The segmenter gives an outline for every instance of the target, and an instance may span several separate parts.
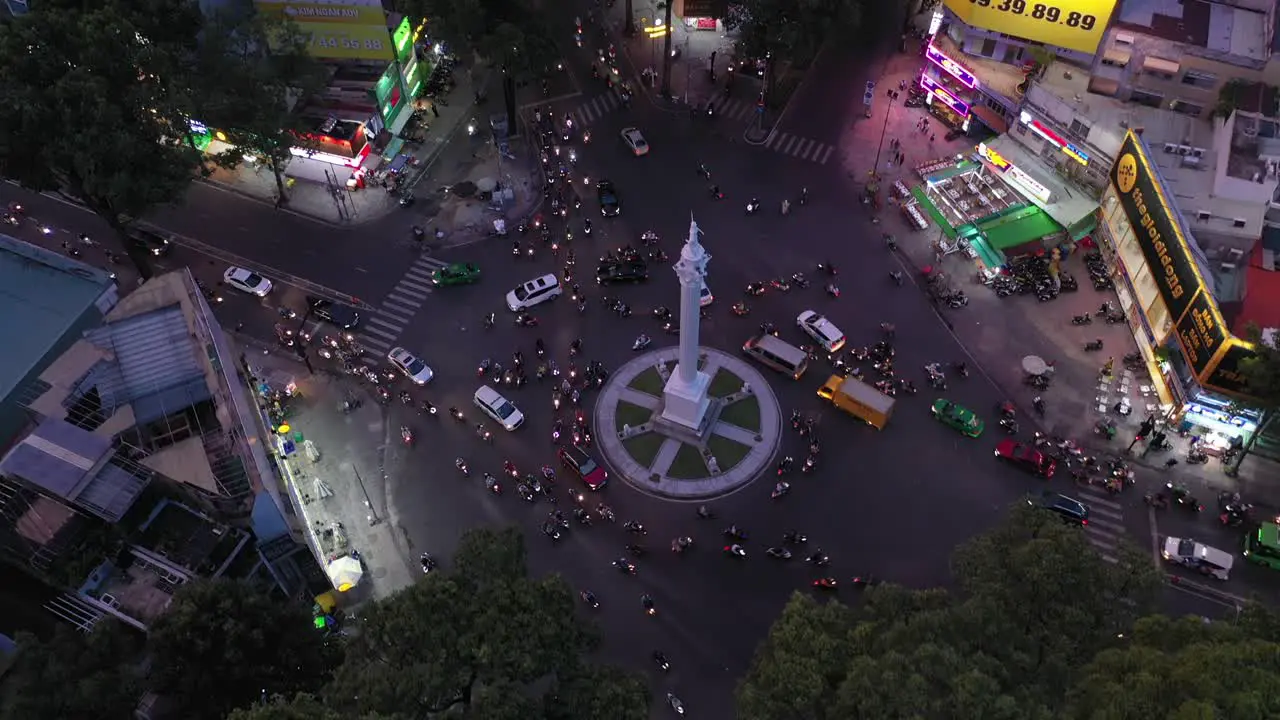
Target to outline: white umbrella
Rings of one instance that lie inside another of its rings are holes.
[[[484,177],[475,181],[475,187],[482,192],[491,192],[496,189],[498,183],[496,179],[491,177]]]
[[[348,555],[332,561],[327,568],[327,573],[336,589],[342,592],[349,590],[357,585],[363,576],[363,569],[359,560]]]
[[[1024,371],[1031,375],[1041,375],[1048,371],[1048,365],[1040,356],[1030,355],[1023,358],[1022,365]]]

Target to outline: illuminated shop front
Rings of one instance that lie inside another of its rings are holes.
[[[290,148],[291,153],[295,156],[346,167],[358,168],[372,149],[367,139],[364,125],[357,122],[340,120],[334,117],[318,120],[314,131],[297,133],[300,143]]]
[[[1099,245],[1112,268],[1119,301],[1129,321],[1160,401],[1159,414],[1199,429],[1206,443],[1205,452],[1219,451],[1234,439],[1245,441],[1256,429],[1257,415],[1251,412],[1227,413],[1233,398],[1248,400],[1248,389],[1239,371],[1241,361],[1253,355],[1252,345],[1230,334],[1203,272],[1203,258],[1177,213],[1169,206],[1166,185],[1141,138],[1129,131],[1111,171],[1111,183],[1101,199],[1102,221],[1098,227]]]
[[[955,94],[940,83],[927,75],[922,75],[920,79],[920,86],[926,94],[926,102],[932,113],[946,124],[967,132],[971,121],[969,104],[959,99]]]
[[[1021,111],[1019,119],[1020,123],[1039,136],[1064,155],[1085,167],[1089,166],[1091,159],[1089,154],[1064,139],[1026,111]]]

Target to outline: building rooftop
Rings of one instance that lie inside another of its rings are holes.
[[[1232,322],[1231,329],[1236,336],[1245,337],[1246,327],[1251,324],[1257,325],[1261,330],[1273,330],[1280,329],[1280,273],[1276,265],[1277,261],[1275,252],[1264,248],[1262,243],[1258,243],[1250,256],[1245,278],[1245,292],[1243,301],[1239,310]]]
[[[1275,142],[1275,152],[1280,154],[1280,144],[1275,137],[1280,128],[1270,120],[1239,111],[1227,119],[1203,120],[1171,111],[1125,102],[1089,91],[1090,72],[1068,63],[1056,60],[1027,92],[1027,101],[1066,127],[1075,119],[1089,126],[1087,144],[1108,157],[1104,162],[1114,159],[1128,129],[1139,129],[1175,201],[1194,229],[1206,227],[1218,236],[1239,237],[1244,251],[1260,236],[1268,203],[1278,191],[1275,173],[1268,175],[1266,162],[1260,159]]]
[[[936,48],[961,64],[977,78],[981,86],[1015,102],[1021,98],[1022,94],[1017,88],[1024,80],[1027,73],[1022,68],[990,59],[967,54],[944,32],[939,32],[934,38],[933,43]]]
[[[1019,143],[1005,134],[985,143],[1050,191],[1050,201],[1046,203],[1034,198],[1029,200],[1064,229],[1071,228],[1098,209],[1098,200],[1078,187],[1071,187],[1055,173],[1047,171],[1045,164],[1037,159]]]
[[[104,271],[5,235],[0,235],[0,296],[4,310],[0,315],[0,337],[4,337],[5,349],[0,355],[0,399],[7,398],[82,319],[86,312],[97,304],[100,314],[109,311],[117,299],[115,281]]]
[[[1148,35],[1185,46],[1195,52],[1196,47],[1207,51],[1199,54],[1230,62],[1232,57],[1264,62],[1269,57],[1274,5],[1263,0],[1237,0],[1225,2],[1207,2],[1203,0],[1123,0],[1112,28]]]

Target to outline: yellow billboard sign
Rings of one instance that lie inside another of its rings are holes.
[[[366,5],[353,0],[351,4],[333,4],[263,0],[254,3],[258,12],[269,17],[286,18],[294,22],[302,33],[310,38],[310,52],[313,57],[325,59],[394,60],[395,51],[385,13],[380,4]]]
[[[1052,0],[1045,2],[1030,0],[944,0],[945,7],[967,24],[1021,38],[1091,54],[1095,53],[1118,0]]]

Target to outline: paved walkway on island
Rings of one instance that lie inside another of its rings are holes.
[[[635,358],[615,371],[601,393],[595,407],[595,425],[598,429],[599,448],[615,473],[641,492],[673,499],[698,500],[725,495],[749,484],[768,466],[780,446],[782,420],[778,402],[764,376],[746,362],[728,353],[705,347],[700,349],[706,360],[701,370],[713,378],[722,368],[741,379],[750,389],[747,393],[737,392],[730,395],[724,409],[755,396],[759,408],[760,428],[758,432],[717,419],[710,432],[751,449],[737,464],[723,472],[700,479],[677,479],[667,475],[684,441],[666,437],[648,468],[636,461],[628,451],[617,427],[618,402],[626,402],[653,412],[661,406],[661,398],[629,386],[637,376],[677,359],[678,347],[670,347]],[[656,430],[647,430],[627,437],[634,438]]]

